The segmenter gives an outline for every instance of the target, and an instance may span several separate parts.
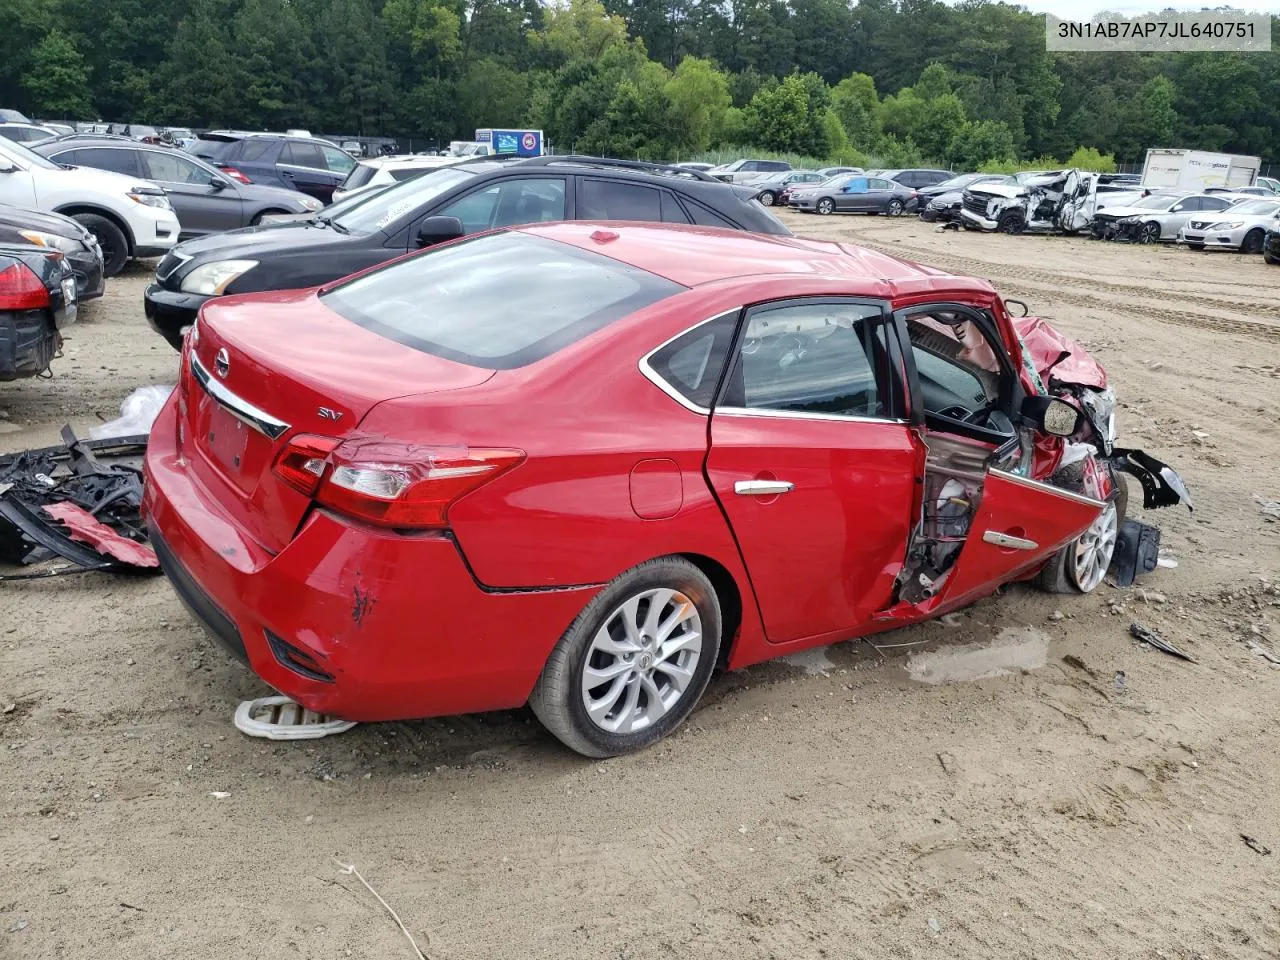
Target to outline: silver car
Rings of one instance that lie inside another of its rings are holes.
[[[1237,250],[1244,253],[1256,254],[1263,250],[1267,230],[1280,231],[1280,198],[1246,200],[1213,217],[1193,218],[1178,233],[1177,242],[1197,250],[1207,248]]]
[[[1095,214],[1092,225],[1095,236],[1147,243],[1176,240],[1179,230],[1194,217],[1198,220],[1222,211],[1244,198],[1227,194],[1153,194],[1126,205],[1109,206]]]

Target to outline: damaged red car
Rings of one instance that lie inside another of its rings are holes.
[[[557,222],[490,233],[434,248],[318,289],[223,298],[206,306],[183,344],[181,381],[156,423],[147,451],[145,509],[161,563],[179,595],[210,633],[273,687],[314,711],[361,722],[512,708],[527,704],[554,735],[579,753],[605,757],[641,748],[670,733],[690,714],[717,667],[732,668],[938,616],[1017,580],[1035,580],[1052,591],[1092,591],[1110,564],[1126,502],[1122,471],[1138,476],[1148,508],[1188,500],[1177,473],[1144,454],[1115,447],[1114,400],[1099,365],[1040,319],[1012,317],[992,285],[847,245],[692,227]]]

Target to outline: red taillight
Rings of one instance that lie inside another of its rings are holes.
[[[219,165],[219,169],[233,179],[244,184],[251,184],[253,180],[234,167],[229,165]]]
[[[353,440],[345,443],[331,438],[306,435],[293,438],[278,457],[274,469],[280,480],[337,513],[375,525],[406,529],[437,529],[447,527],[447,512],[451,504],[518,465],[526,455],[517,449],[429,448],[384,441]]]
[[[309,435],[301,435],[292,439],[277,458],[273,469],[278,478],[291,487],[307,496],[314,495],[328,466],[327,458],[339,443],[338,439]]]
[[[18,262],[0,271],[0,310],[22,310],[47,308],[51,306],[50,295],[43,282],[26,264]]]

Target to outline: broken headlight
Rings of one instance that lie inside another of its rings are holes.
[[[1081,400],[1087,411],[1090,419],[1108,445],[1114,444],[1117,438],[1116,415],[1116,402],[1113,390],[1109,387],[1102,391],[1088,390],[1084,391]]]

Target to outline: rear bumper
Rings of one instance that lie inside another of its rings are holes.
[[[214,637],[268,684],[312,710],[356,721],[403,719],[513,708],[524,704],[553,646],[598,588],[492,593],[474,581],[453,539],[440,535],[406,536],[349,523],[325,512],[315,510],[286,548],[273,555],[245,536],[204,490],[177,452],[176,393],[157,419],[147,451],[145,511],[165,571],[186,606]]]
[[[48,310],[0,311],[0,382],[28,378],[37,376],[50,366],[57,347],[57,335],[55,326]]]
[[[177,350],[181,349],[184,330],[195,322],[199,309],[213,297],[202,295],[170,291],[153,282],[144,292],[144,311],[149,325]]]

